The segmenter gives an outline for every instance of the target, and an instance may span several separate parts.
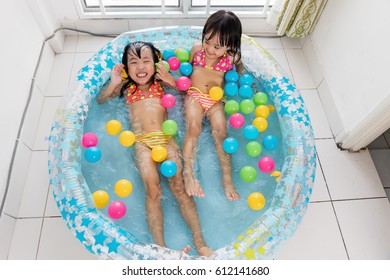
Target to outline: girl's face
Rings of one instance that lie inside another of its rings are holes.
[[[153,76],[155,73],[155,68],[152,53],[149,47],[142,47],[140,53],[141,59],[134,53],[130,50],[128,54],[128,73],[132,80],[138,85],[147,85],[151,81]]]
[[[208,33],[204,35],[203,48],[205,49],[205,53],[208,58],[213,59],[221,57],[229,50],[229,48],[225,46],[221,46],[219,43],[219,36],[218,34],[216,35],[212,38],[210,38],[211,34],[211,32]]]

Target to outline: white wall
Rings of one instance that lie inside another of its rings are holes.
[[[313,47],[325,79],[323,83],[318,78],[320,95],[325,107],[328,117],[331,121],[332,128],[336,141],[346,139],[351,132],[358,131],[361,126],[378,108],[384,100],[390,96],[390,90],[387,85],[389,80],[390,50],[389,30],[390,20],[388,13],[390,9],[390,2],[381,0],[368,1],[364,0],[328,0],[327,4],[314,31],[306,43],[311,43]],[[361,144],[374,139],[379,135],[369,135]],[[304,47],[310,64],[311,55],[308,47]],[[390,119],[387,123],[387,128],[390,126]],[[380,129],[386,130],[386,124]],[[377,129],[375,133],[380,134]]]

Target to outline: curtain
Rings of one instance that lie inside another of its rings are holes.
[[[328,0],[276,0],[267,17],[267,21],[270,25],[274,26],[277,31],[277,34],[281,36],[286,35],[293,38],[302,38],[312,32],[319,17],[327,1]]]

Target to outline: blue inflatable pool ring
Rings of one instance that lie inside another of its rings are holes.
[[[121,61],[124,47],[130,42],[137,41],[151,42],[163,52],[163,57],[172,57],[177,46],[188,50],[201,39],[202,27],[165,27],[124,33],[105,45],[102,49],[92,56],[78,73],[77,80],[68,90],[57,111],[52,126],[49,144],[49,177],[55,200],[63,219],[74,236],[92,253],[97,254],[104,259],[212,259],[220,260],[235,259],[272,259],[279,248],[295,231],[306,211],[312,191],[316,167],[316,154],[312,127],[303,99],[292,80],[273,58],[249,36],[242,35],[242,61],[247,71],[260,83],[265,96],[271,99],[275,110],[273,114],[279,120],[281,135],[279,141],[270,135],[262,143],[264,148],[261,152],[260,142],[248,150],[253,157],[278,147],[283,153],[283,163],[272,176],[277,176],[277,183],[273,180],[275,187],[272,198],[267,201],[267,206],[243,232],[236,237],[234,241],[221,248],[217,248],[212,256],[204,257],[185,254],[181,251],[159,246],[155,244],[142,241],[133,233],[123,227],[115,220],[104,214],[97,208],[89,187],[81,171],[81,162],[85,156],[92,162],[101,161],[90,165],[96,166],[110,154],[93,150],[84,155],[85,148],[81,145],[85,120],[92,104],[101,90],[110,78],[113,66]],[[244,187],[256,178],[264,174],[256,168],[246,166],[232,170],[242,176]],[[254,98],[250,78],[246,77],[241,82],[239,94],[242,98]],[[244,137],[250,141],[256,138],[258,133],[246,122],[244,133],[236,129],[238,137]],[[237,149],[237,142],[231,139],[223,145],[227,153],[234,153]],[[239,80],[236,72],[227,73],[226,83],[235,83]],[[174,166],[169,164],[163,168],[167,176],[171,176],[176,171]],[[268,131],[261,137],[273,133]],[[259,103],[256,96],[255,105]]]

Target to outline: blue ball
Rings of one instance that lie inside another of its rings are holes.
[[[238,81],[238,74],[235,70],[231,70],[227,72],[226,72],[225,76],[225,80],[227,83],[230,82],[234,82],[234,83]]]
[[[167,61],[170,58],[176,56],[176,55],[174,51],[175,50],[164,50],[162,54],[163,60]]]
[[[177,171],[177,166],[175,162],[171,160],[166,160],[161,164],[160,169],[161,173],[166,177],[171,177],[175,175]]]
[[[251,125],[247,125],[243,130],[243,135],[245,139],[250,140],[254,140],[258,137],[259,133],[258,129],[255,126]]]
[[[277,148],[278,144],[278,140],[276,136],[272,135],[268,135],[264,137],[262,141],[263,147],[268,150],[275,150]]]
[[[223,148],[225,152],[231,154],[237,151],[238,149],[238,142],[235,138],[231,137],[227,137],[223,142]]]
[[[181,75],[187,76],[191,75],[193,68],[192,70],[192,66],[191,64],[187,62],[183,62],[183,64],[182,62],[179,68],[179,72],[181,73]]]
[[[245,99],[249,99],[252,98],[253,94],[253,90],[252,90],[251,86],[247,85],[241,85],[239,88],[238,94],[241,98]]]
[[[241,85],[247,85],[251,86],[253,82],[253,77],[249,74],[246,74],[242,75],[239,79],[240,86]]]
[[[85,150],[84,155],[85,159],[89,162],[91,163],[95,163],[99,161],[100,160],[102,155],[101,151],[98,147],[94,146],[95,147],[90,147]]]
[[[224,88],[224,93],[228,96],[232,97],[236,95],[238,91],[238,87],[236,83],[234,82],[230,82],[226,84]]]

